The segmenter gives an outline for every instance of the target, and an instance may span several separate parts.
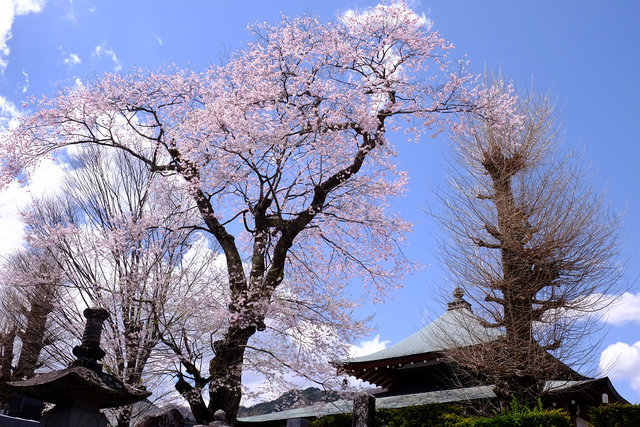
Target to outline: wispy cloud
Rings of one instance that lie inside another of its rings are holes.
[[[163,41],[161,37],[157,34],[156,33],[152,33],[152,35],[155,39],[158,44],[158,45],[162,46],[163,45]]]
[[[74,11],[72,10],[68,11],[67,10],[66,19],[69,21],[75,26],[79,25],[78,24],[78,20],[76,15]]]
[[[65,18],[75,26],[79,25],[78,24],[78,20],[73,3],[73,0],[69,0],[67,5],[67,9],[66,13]]]
[[[16,16],[25,15],[31,13],[39,13],[44,7],[47,0],[15,0],[11,1],[0,1],[0,73],[3,73],[8,64],[8,57],[10,53],[8,42],[12,37],[11,29]]]
[[[22,87],[21,91],[23,94],[27,92],[30,86],[29,79],[29,77],[26,71],[22,70],[22,74],[24,78],[24,84]]]
[[[603,321],[616,326],[620,326],[631,323],[640,324],[640,292],[636,294],[625,292],[609,307],[607,309],[606,313],[603,317]]]
[[[95,46],[92,55],[97,58],[101,58],[104,56],[110,58],[114,64],[114,71],[120,71],[122,68],[121,64],[114,50],[106,45],[106,43],[102,43],[102,44]]]
[[[77,54],[73,53],[70,53],[63,61],[63,63],[69,66],[73,66],[81,63],[82,61]]]

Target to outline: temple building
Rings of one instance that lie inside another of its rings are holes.
[[[458,347],[481,346],[500,339],[504,335],[497,329],[489,329],[481,326],[469,303],[464,300],[462,289],[454,290],[454,300],[448,304],[448,310],[433,322],[412,335],[392,346],[372,354],[347,360],[340,367],[340,371],[379,387],[380,391],[375,393],[377,408],[397,408],[436,403],[496,402],[497,398],[491,384],[482,383],[481,375],[464,375],[459,367],[453,365],[446,354]],[[579,427],[587,425],[587,408],[615,402],[628,403],[615,389],[608,378],[589,378],[578,373],[549,354],[549,363],[557,365],[556,376],[545,383],[546,393],[542,399],[543,406],[563,408],[569,413],[574,423]],[[342,400],[309,407],[250,417],[242,418],[241,422],[267,425],[274,421],[299,418],[316,418],[331,414],[352,412],[352,401]]]

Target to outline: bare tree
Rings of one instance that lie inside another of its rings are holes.
[[[547,99],[532,96],[519,100],[505,83],[496,82],[492,90],[513,99],[511,110],[486,108],[484,117],[469,117],[469,126],[455,137],[456,160],[451,177],[451,191],[440,197],[445,209],[438,217],[451,238],[445,245],[443,258],[455,283],[463,288],[483,326],[501,332],[502,338],[483,345],[459,348],[450,355],[458,365],[483,374],[483,381],[492,381],[499,399],[508,401],[514,396],[521,402],[534,402],[545,391],[545,380],[581,378],[573,369],[582,366],[595,347],[585,344],[597,322],[592,313],[605,307],[622,274],[618,250],[619,218],[611,216],[600,197],[584,181],[584,173],[574,155],[560,156],[558,130],[552,107]]]
[[[0,290],[0,402],[7,402],[10,392],[4,384],[9,381],[18,380],[32,377],[37,369],[44,364],[43,355],[45,347],[54,344],[57,338],[56,331],[51,318],[57,310],[61,279],[60,272],[52,258],[45,253],[31,249],[25,249],[6,258],[3,265],[2,283]]]

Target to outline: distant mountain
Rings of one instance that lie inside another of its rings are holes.
[[[312,387],[302,390],[291,390],[283,394],[276,399],[268,402],[259,403],[250,407],[246,407],[240,406],[238,413],[238,417],[245,417],[265,414],[303,407],[312,405],[318,402],[330,402],[340,399],[341,395],[335,391],[327,391]]]

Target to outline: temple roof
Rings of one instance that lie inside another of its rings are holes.
[[[497,328],[486,328],[481,325],[480,320],[472,311],[470,304],[463,299],[464,292],[458,288],[454,291],[454,300],[448,304],[448,310],[440,317],[414,334],[392,346],[372,354],[347,360],[340,368],[351,375],[387,390],[376,395],[376,408],[399,408],[424,404],[466,402],[481,399],[492,399],[496,397],[492,384],[426,390],[422,385],[439,381],[437,376],[428,376],[435,371],[447,374],[441,357],[446,350],[488,343],[500,338],[505,334]],[[627,403],[616,391],[608,378],[595,379],[584,377],[572,371],[575,375],[561,380],[545,381],[547,395],[543,398],[548,400],[545,405],[563,407],[578,400],[582,406],[598,405],[605,401]],[[320,417],[331,414],[350,413],[353,408],[353,402],[350,398],[330,402],[320,402],[308,407],[298,408],[275,413],[239,418],[242,423],[267,423],[286,419]],[[396,380],[400,374],[421,386],[416,391],[406,387],[406,382],[401,384]]]
[[[500,338],[503,334],[500,330],[481,326],[478,317],[472,312],[469,304],[463,299],[457,289],[454,294],[456,298],[449,306],[448,310],[440,317],[414,334],[387,348],[371,354],[346,360],[346,364],[378,361],[401,358],[429,353],[438,353],[450,349],[486,343]]]
[[[496,398],[491,385],[478,386],[456,389],[398,395],[376,398],[376,408],[401,408],[411,406],[438,403],[445,403],[466,402],[478,399],[487,399]],[[603,378],[575,381],[548,381],[545,385],[550,394],[550,401],[554,400],[554,396],[565,394],[568,399],[574,399],[581,395],[583,401],[591,405],[599,403],[603,392],[610,394],[611,403],[616,402],[627,403],[616,391],[607,377]],[[311,406],[293,409],[267,414],[239,418],[238,421],[245,423],[262,423],[289,419],[319,417],[328,415],[352,412],[353,404],[352,399],[344,399],[325,403],[320,402]]]

